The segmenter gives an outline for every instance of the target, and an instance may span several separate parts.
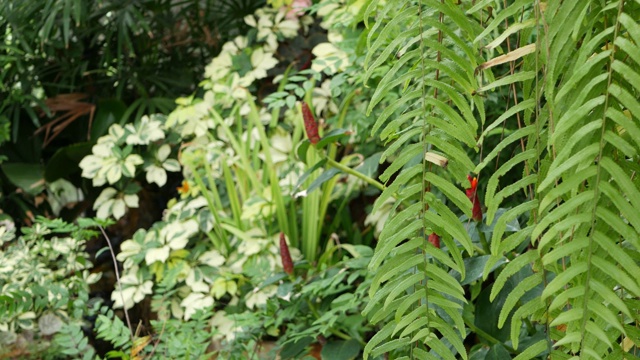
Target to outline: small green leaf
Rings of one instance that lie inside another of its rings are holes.
[[[318,169],[322,167],[326,164],[326,159],[323,159],[310,168],[308,169],[299,178],[295,188],[296,190],[300,188],[311,174]]]
[[[306,139],[299,143],[296,151],[299,159],[303,162],[305,163],[307,162],[306,157],[307,159],[307,151],[311,143],[308,139]]]
[[[290,359],[298,358],[301,353],[313,342],[313,337],[306,337],[294,342],[285,343],[282,348],[280,355],[281,359],[285,360]]]
[[[341,138],[351,135],[351,132],[345,129],[333,129],[323,136],[320,141],[316,144],[316,148],[321,149],[330,144],[336,141]]]
[[[484,269],[487,262],[491,257],[491,255],[481,255],[483,256],[472,257],[464,259],[464,263],[466,271],[466,276],[464,280],[460,284],[464,286],[469,284],[483,277],[483,274],[486,279],[487,274],[484,274]],[[496,268],[503,264],[507,262],[506,258],[502,257],[497,261],[495,263],[489,271],[489,273],[493,272]],[[452,270],[450,274],[456,278],[456,280],[460,281],[460,274]]]
[[[307,191],[307,195],[313,191],[318,188],[323,184],[328,181],[336,175],[340,173],[340,170],[332,167],[325,171],[317,178],[312,182],[306,190]]]
[[[486,360],[504,360],[511,359],[511,357],[509,353],[502,344],[494,344],[489,350],[486,354],[484,358]]]
[[[296,101],[296,97],[292,95],[290,95],[286,97],[285,101],[287,106],[291,109],[293,109],[295,106]]]
[[[356,339],[351,339],[347,341],[332,341],[327,343],[323,348],[321,352],[322,359],[333,360],[343,360],[354,359],[360,352],[362,348]]]

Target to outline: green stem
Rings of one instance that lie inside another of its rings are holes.
[[[387,188],[385,185],[374,179],[353,169],[330,158],[325,155],[321,154],[322,158],[327,160],[327,164],[336,168],[348,174],[356,177],[377,188],[382,191],[386,190]],[[395,199],[402,199],[395,191],[392,195]],[[408,207],[410,204],[406,201],[402,201],[402,204]]]
[[[350,105],[356,95],[360,93],[360,89],[356,89],[349,93],[346,97],[341,105],[340,111],[338,116],[338,120],[335,128],[342,128]],[[329,145],[328,156],[333,159],[335,159],[337,148],[335,144]]]
[[[483,232],[477,227],[476,227],[483,250],[483,254],[489,253],[490,254],[491,252],[490,247],[486,239],[484,232]]]
[[[241,230],[245,230],[245,228],[242,219],[242,207],[238,193],[236,189],[236,185],[231,171],[226,163],[226,159],[223,157],[222,162],[223,176],[227,190],[227,193],[234,218],[236,222],[237,227]],[[207,175],[211,183],[213,179],[210,169],[210,166],[205,165],[207,170]],[[214,212],[216,210],[211,208],[210,211]],[[219,206],[222,208],[222,205]]]
[[[338,177],[334,177],[323,185],[320,203],[320,215],[317,220],[321,229],[325,220],[325,216],[332,198],[333,191],[338,181]],[[341,105],[337,123],[337,128],[342,128],[344,122],[350,105],[358,91],[354,90],[347,96]],[[334,143],[328,145],[327,158],[334,159],[336,158],[337,148],[336,144]]]
[[[473,246],[476,252],[481,255],[486,255],[487,253],[480,247],[474,244],[473,245]]]
[[[263,178],[268,178],[268,184],[270,188],[272,200],[275,205],[277,222],[280,230],[284,232],[294,244],[298,244],[298,239],[293,238],[294,233],[290,230],[288,214],[284,202],[281,189],[279,185],[279,179],[271,156],[269,140],[267,136],[263,125],[260,120],[259,112],[252,97],[249,95],[248,102],[250,107],[250,111],[248,115],[249,120],[253,122],[253,126],[258,130],[260,143],[265,157],[264,161],[265,167],[265,173],[269,173]]]
[[[320,205],[320,192],[316,191],[302,198],[302,232],[303,236],[300,240],[301,249],[306,259],[312,263],[316,261],[320,239],[321,231],[322,219],[318,219],[318,215],[321,210]],[[315,170],[308,178],[305,183],[308,187],[319,175]],[[316,152],[308,152],[308,158],[311,163],[315,163],[317,161],[318,153]]]
[[[338,162],[326,156],[322,156],[327,160],[327,164],[328,164],[348,174],[356,177],[377,188],[382,191],[386,190],[386,186],[374,179],[365,175]]]

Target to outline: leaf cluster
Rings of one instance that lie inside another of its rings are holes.
[[[90,273],[92,265],[85,250],[86,240],[96,235],[95,227],[102,224],[90,219],[84,219],[76,225],[57,220],[39,218],[33,227],[23,229],[23,235],[16,239],[6,225],[0,226],[0,231],[4,232],[3,243],[0,249],[0,260],[3,264],[0,270],[0,286],[3,290],[0,299],[0,332],[3,346],[0,355],[17,356],[48,357],[60,351],[69,355],[87,354],[88,358],[93,358],[92,348],[83,334],[84,317],[90,315],[90,286],[100,278],[100,273]]]

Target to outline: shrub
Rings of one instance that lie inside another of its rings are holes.
[[[2,291],[0,298],[0,340],[2,344],[0,356],[37,358],[56,354],[56,345],[64,344],[65,353],[72,355],[72,349],[76,349],[78,354],[93,351],[82,331],[86,323],[85,317],[91,314],[92,300],[89,296],[90,291],[89,286],[99,280],[100,273],[91,273],[92,266],[85,251],[86,241],[98,234],[94,229],[100,223],[87,219],[80,219],[77,225],[69,224],[59,220],[49,220],[40,217],[32,227],[22,229],[23,235],[17,238],[11,224],[0,225],[0,287]]]

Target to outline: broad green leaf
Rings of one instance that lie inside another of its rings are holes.
[[[13,185],[29,194],[34,195],[38,194],[44,190],[44,170],[43,166],[39,164],[19,163],[5,163],[0,165],[4,173]]]

